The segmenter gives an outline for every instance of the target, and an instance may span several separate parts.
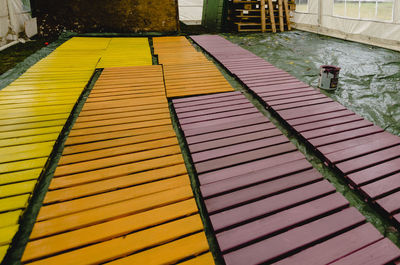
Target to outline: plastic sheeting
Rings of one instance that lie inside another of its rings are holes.
[[[180,0],[178,1],[179,7],[179,15],[180,21],[187,21],[198,22],[200,23],[202,19],[203,5],[203,0]]]
[[[244,47],[278,67],[289,72],[304,82],[314,87],[318,87],[319,71],[320,65],[335,65],[341,67],[338,89],[332,92],[322,91],[327,95],[370,121],[392,133],[400,136],[400,53],[393,51],[372,46],[338,39],[302,31],[292,31],[278,34],[251,34],[239,35],[223,34],[227,39]]]
[[[334,15],[334,0],[309,0],[308,11],[305,13],[295,12],[293,20],[296,24],[296,28],[335,37],[366,43],[400,51],[400,0],[393,0],[393,21],[378,21],[340,17]]]
[[[24,27],[25,21],[31,19],[29,1],[23,0],[0,0],[0,47],[8,42],[6,41],[16,40],[21,32],[24,32],[25,28]]]

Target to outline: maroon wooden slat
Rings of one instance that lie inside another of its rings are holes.
[[[232,117],[240,116],[248,114],[252,114],[256,113],[259,114],[259,111],[253,107],[248,107],[241,109],[234,109],[230,111],[227,111],[215,113],[211,113],[193,117],[189,117],[181,119],[180,120],[181,125],[183,126],[187,124],[196,123],[200,121],[201,122],[216,120],[218,119]]]
[[[235,119],[230,119],[220,120],[219,119],[220,123],[216,122],[213,124],[206,124],[202,126],[191,126],[195,128],[183,128],[186,136],[190,136],[203,134],[213,132],[232,129],[237,128],[264,123],[267,123],[266,117],[260,114],[256,115],[245,115],[242,117],[235,117]]]
[[[287,110],[279,111],[279,115],[286,120],[289,120],[298,118],[302,118],[307,116],[311,116],[325,113],[334,112],[347,109],[345,107],[335,102],[330,102],[332,103],[327,103],[322,106],[318,105],[308,106],[301,107]]]
[[[216,148],[195,153],[192,153],[192,158],[195,163],[217,158],[245,152],[263,148],[271,147],[271,149],[278,145],[285,153],[286,147],[283,143],[288,143],[289,141],[286,137],[282,135],[278,135],[278,136],[245,142],[236,143],[228,146]],[[294,149],[287,149],[292,150]]]
[[[234,128],[229,128],[226,130],[211,132],[205,134],[190,136],[186,138],[187,142],[190,146],[194,146],[197,143],[201,143],[209,141],[217,140],[219,139],[223,141],[225,137],[226,138],[237,136],[244,136],[250,133],[254,132],[254,133],[267,131],[268,130],[275,129],[275,125],[274,127],[272,123],[267,123],[263,122],[265,123],[259,123],[254,125],[250,125],[242,127]]]
[[[345,116],[342,116],[329,119],[320,121],[303,124],[295,126],[293,126],[296,130],[304,135],[304,132],[309,131],[311,131],[322,128],[327,127],[338,125],[345,124],[357,121],[361,121],[364,119],[356,115],[349,115]]]
[[[343,162],[336,164],[336,165],[340,170],[346,174],[347,174],[354,171],[362,169],[371,165],[381,163],[379,162],[384,162],[387,160],[395,158],[399,156],[400,156],[400,148],[397,146],[379,151]]]
[[[209,217],[215,231],[219,231],[240,223],[262,216],[270,214],[274,212],[278,212],[284,209],[304,203],[312,199],[326,195],[335,191],[334,187],[328,181],[322,181],[315,183],[281,193],[241,206],[237,207],[214,214]]]
[[[291,143],[284,143],[286,144],[281,144],[270,147],[260,148],[255,150],[247,151],[237,154],[235,154],[223,157],[215,158],[215,159],[197,163],[196,162],[195,167],[198,173],[203,173],[209,171],[215,170],[226,167],[255,160],[290,152],[296,150],[295,146]]]
[[[223,256],[227,265],[255,264],[266,263],[271,260],[277,258],[297,249],[305,246],[353,226],[364,222],[365,218],[354,208],[350,208],[339,212],[299,227],[278,235],[240,249]]]
[[[305,105],[308,106],[316,105],[320,106],[324,104],[325,103],[329,103],[334,101],[330,98],[324,97],[322,98],[311,100],[300,102],[296,102],[289,104],[284,104],[275,106],[273,105],[274,110],[278,111],[283,110],[292,109],[305,106]]]
[[[371,198],[375,198],[377,197],[396,190],[400,189],[400,173],[393,175],[364,186],[360,189],[364,192]],[[397,166],[400,166],[400,165],[399,161]]]
[[[369,223],[367,223],[358,227],[324,242],[302,251],[299,253],[277,262],[276,265],[314,265],[327,264],[350,254],[354,253],[367,246],[376,242],[377,241],[382,239],[383,237],[375,227]],[[371,252],[375,254],[375,251]]]
[[[400,249],[392,243],[389,239],[385,238],[377,242],[339,260],[330,264],[339,265],[346,265],[350,264],[355,265],[382,265],[394,261],[400,257]]]
[[[322,94],[315,91],[306,91],[306,93],[302,93],[302,94],[295,97],[291,94],[293,96],[283,96],[283,95],[278,98],[274,97],[268,97],[268,102],[270,106],[272,106],[285,105],[287,108],[287,104],[293,103],[302,102],[319,99],[324,99],[327,97],[326,96]],[[302,105],[310,105],[306,103]]]
[[[392,214],[396,211],[400,210],[400,206],[399,202],[400,198],[400,191],[393,193],[378,200],[375,202],[379,205],[386,211],[391,214]]]
[[[176,111],[177,112],[177,116],[181,119],[183,118],[195,116],[202,115],[206,114],[210,112],[214,113],[231,110],[243,108],[247,108],[252,104],[245,99],[240,99],[238,100],[229,100],[222,102],[214,103],[210,104],[206,104],[198,106],[188,106],[184,108],[182,108]]]
[[[211,196],[214,196],[220,193],[225,193],[229,191],[256,184],[288,175],[294,174],[297,176],[302,176],[304,175],[309,176],[309,174],[316,174],[316,172],[312,170],[310,171],[306,169],[312,168],[310,164],[305,158],[298,160],[289,162],[276,165],[256,171],[236,176],[231,177],[210,183],[211,184],[205,184],[201,186],[201,190],[203,197],[207,198]],[[304,171],[300,173],[295,173],[300,171]]]
[[[304,155],[299,152],[292,152],[284,154],[259,160],[243,164],[231,166],[231,167],[213,171],[214,172],[210,172],[199,174],[199,180],[202,185],[213,182],[232,177],[249,173],[267,168],[278,165],[283,164],[302,159],[304,159]]]
[[[266,129],[259,131],[254,132],[251,130],[247,131],[247,134],[236,135],[232,136],[227,136],[221,139],[214,140],[210,139],[208,141],[195,144],[190,144],[189,148],[192,154],[198,152],[227,146],[235,144],[243,143],[272,137],[281,135],[281,132],[276,128],[274,129]]]
[[[217,234],[217,238],[222,252],[228,251],[228,250],[275,233],[280,230],[291,227],[316,217],[344,207],[348,205],[348,201],[339,193],[335,193],[298,206],[289,209],[278,213],[243,225]]]

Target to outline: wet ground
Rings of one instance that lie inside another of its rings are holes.
[[[244,34],[221,34],[227,39],[249,50],[278,67],[290,73],[311,86],[317,87],[319,75],[319,66],[329,64],[341,67],[339,86],[335,92],[326,92],[326,94],[367,119],[395,134],[400,135],[400,53],[385,49],[301,31],[292,31],[276,34],[262,33]]]

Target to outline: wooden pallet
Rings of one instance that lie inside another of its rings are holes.
[[[325,264],[334,261],[344,264],[361,264],[372,259],[378,264],[383,264],[394,260],[400,256],[400,251],[390,240],[386,239],[370,224],[366,224],[363,216],[355,209],[348,206],[348,201],[327,181],[311,165],[286,137],[238,91],[212,95],[173,100],[174,107],[185,135],[200,182],[200,187],[220,249],[227,265],[272,263],[283,264]],[[379,252],[386,248],[385,255]]]
[[[100,264],[106,262],[117,264],[174,264],[186,259],[189,264],[199,262],[213,265],[213,258],[210,252],[184,163],[176,136],[172,127],[161,66],[140,66],[136,67],[106,68],[92,90],[70,134],[55,174],[45,198],[22,259],[24,264]]]
[[[242,32],[260,31],[263,32],[270,31],[275,32],[279,31],[282,32],[286,30],[291,30],[290,17],[290,13],[295,5],[294,1],[282,0],[273,1],[271,0],[260,0],[258,1],[233,1],[230,5],[230,9],[229,11],[230,15],[229,19],[236,27],[237,31]],[[266,6],[268,8],[260,8]]]
[[[323,94],[300,81],[286,72],[277,68],[266,62],[262,63],[252,58],[246,59],[245,55],[246,51],[221,37],[192,37],[204,47],[210,46],[209,51],[246,85],[250,89],[260,97],[270,109],[278,114],[283,119],[307,142],[318,152],[328,165],[341,172],[351,186],[389,217],[393,219],[394,224],[400,229],[400,185],[399,181],[400,161],[400,138],[389,133],[352,112]],[[235,54],[243,54],[243,59],[233,58]],[[258,68],[248,69],[256,63]],[[216,43],[222,46],[217,49]]]

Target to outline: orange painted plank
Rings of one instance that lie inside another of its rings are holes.
[[[203,228],[199,215],[195,215],[182,219],[168,223],[125,236],[115,239],[62,254],[45,259],[30,263],[28,264],[58,264],[62,265],[67,264],[95,264],[108,261],[125,256],[137,251],[162,244],[166,243],[179,238],[185,235],[201,231]]]
[[[64,216],[54,218],[36,223],[30,237],[32,239],[40,238],[46,236],[52,235],[100,223],[144,211],[154,208],[189,199],[194,196],[190,187],[185,186],[174,189],[164,191],[140,197],[117,202],[115,203],[107,202],[102,198],[98,198],[103,201],[103,205],[96,208],[91,208],[84,211],[74,213]]]
[[[112,239],[149,227],[161,224],[170,220],[178,219],[197,212],[197,206],[193,198],[162,207],[113,220],[103,223],[87,227],[61,234],[29,242],[24,253],[22,260],[24,262],[54,254],[79,247]]]

